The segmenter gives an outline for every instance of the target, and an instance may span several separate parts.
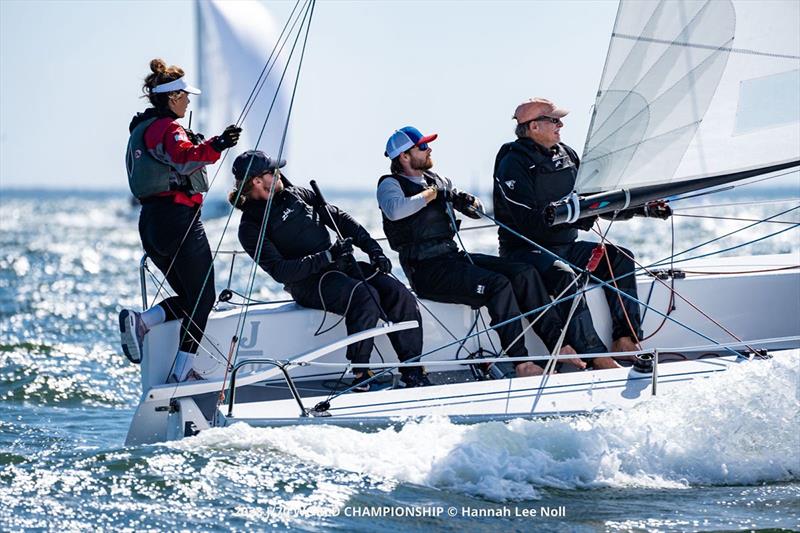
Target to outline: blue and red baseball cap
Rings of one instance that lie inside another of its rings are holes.
[[[433,141],[438,138],[438,134],[433,134],[425,136],[417,129],[411,126],[406,126],[395,131],[388,140],[386,145],[385,156],[391,159],[393,159],[405,151],[415,146],[419,146]]]

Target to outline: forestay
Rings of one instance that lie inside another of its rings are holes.
[[[653,2],[621,0],[577,182],[577,189],[581,194],[685,181],[769,166],[800,159],[800,2],[779,0],[753,2],[745,0],[676,0]]]

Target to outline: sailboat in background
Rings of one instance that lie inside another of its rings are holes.
[[[279,90],[280,77],[285,67],[283,56],[273,52],[282,34],[273,17],[262,2],[255,0],[224,1],[220,0],[195,0],[196,9],[198,84],[204,95],[198,99],[197,130],[203,132],[219,132],[234,121],[243,128],[238,146],[226,155],[226,168],[218,168],[221,183],[213,184],[210,195],[211,206],[207,202],[205,212],[211,210],[220,216],[229,212],[227,202],[222,207],[214,205],[230,188],[230,165],[237,154],[249,149],[256,149],[275,154],[283,147],[283,158],[288,157],[288,143],[282,143],[284,127],[288,113],[286,91]]]
[[[173,321],[154,327],[145,338],[141,369],[143,393],[127,437],[128,445],[180,438],[213,426],[223,427],[241,421],[254,425],[317,423],[348,425],[389,424],[398,418],[438,414],[463,422],[571,414],[632,406],[664,391],[677,393],[691,382],[740,365],[758,365],[760,357],[786,357],[800,347],[800,258],[797,253],[771,256],[708,258],[718,252],[685,257],[708,242],[676,252],[655,265],[681,262],[685,272],[650,273],[637,279],[647,313],[642,326],[647,334],[637,366],[520,378],[482,379],[476,364],[494,360],[479,357],[497,338],[493,330],[478,327],[481,315],[466,306],[423,301],[424,359],[435,385],[421,388],[380,390],[353,395],[337,389],[346,367],[345,346],[372,336],[383,360],[372,368],[398,368],[398,359],[383,334],[415,326],[408,323],[384,325],[348,337],[342,324],[316,337],[313,333],[323,313],[280,302],[237,307],[221,301],[210,318],[194,370],[206,379],[178,384],[165,384],[177,348],[179,324]],[[756,176],[762,179],[790,171],[800,162],[800,22],[800,2],[752,2],[736,0],[682,0],[647,2],[621,1],[578,180],[579,192],[550,207],[551,218],[557,222],[634,206],[695,190],[706,192],[719,185]],[[612,322],[602,292],[590,287],[585,294],[597,329],[608,345]],[[529,352],[553,360],[530,329],[524,336]],[[797,229],[800,224],[785,223],[774,235]]]

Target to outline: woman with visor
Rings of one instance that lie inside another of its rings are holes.
[[[205,167],[216,162],[222,151],[237,144],[241,129],[233,125],[227,127],[223,133],[208,140],[182,127],[177,121],[185,116],[190,101],[189,94],[201,94],[200,90],[186,83],[183,69],[176,66],[167,66],[161,58],[150,61],[151,73],[144,79],[143,92],[153,106],[134,116],[129,126],[130,136],[127,148],[126,163],[130,190],[142,205],[139,222],[139,232],[145,252],[162,273],[175,294],[140,314],[124,308],[118,317],[123,351],[132,363],[141,363],[143,337],[150,328],[167,320],[182,320],[178,351],[168,381],[177,382],[198,378],[192,367],[215,297],[213,265],[210,248],[200,217],[203,194],[209,186]]]

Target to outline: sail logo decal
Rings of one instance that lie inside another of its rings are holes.
[[[286,221],[289,215],[290,214],[294,211],[293,210],[292,208],[286,208],[282,214],[282,220],[285,221]]]
[[[599,202],[596,202],[588,206],[589,209],[597,209],[606,207],[610,203],[607,201],[603,201]]]
[[[239,356],[263,356],[263,351],[259,349],[253,349],[257,346],[259,330],[261,323],[260,321],[252,321],[250,324],[250,331],[246,338],[243,334],[240,343]]]

